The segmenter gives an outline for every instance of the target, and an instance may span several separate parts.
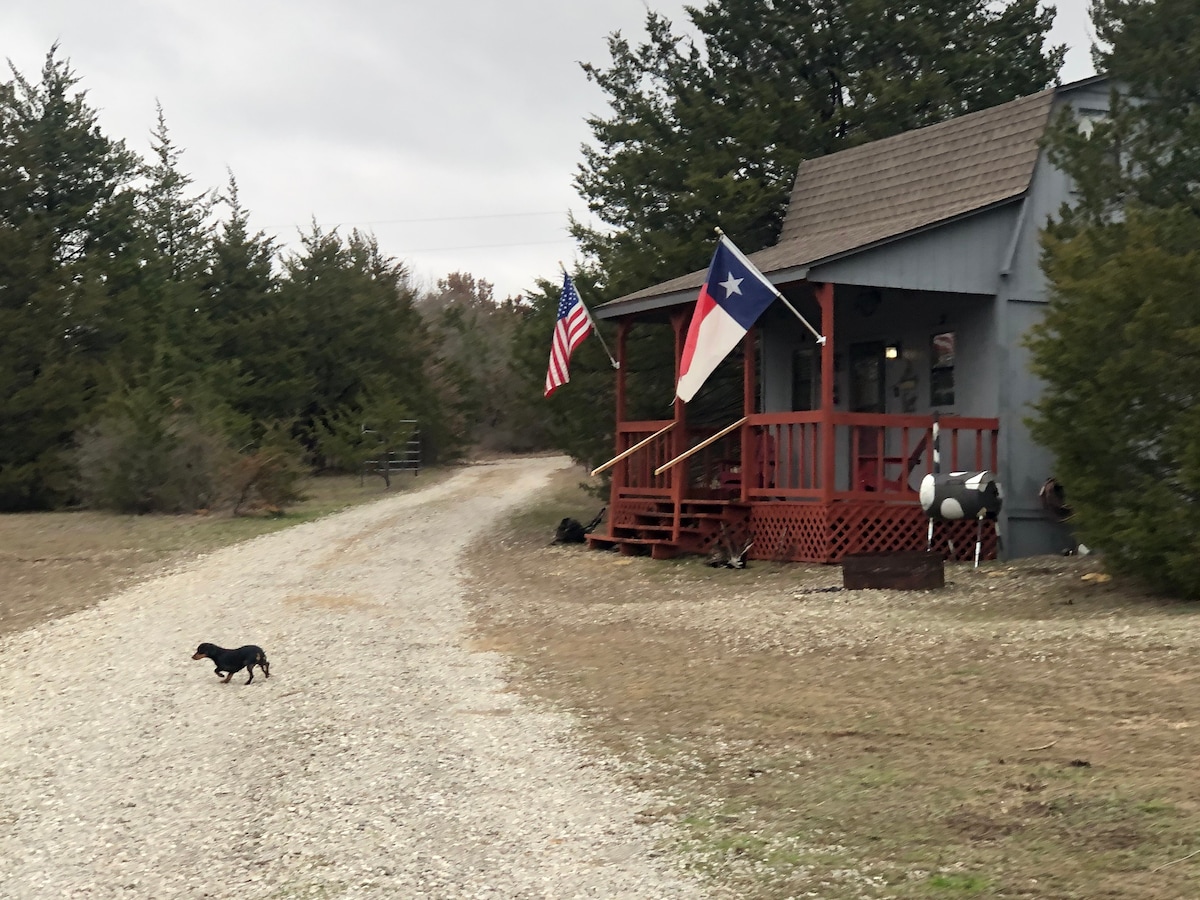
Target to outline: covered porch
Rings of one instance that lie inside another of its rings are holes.
[[[916,493],[923,475],[934,471],[933,424],[936,410],[904,412],[862,411],[863,406],[888,406],[855,401],[839,388],[839,359],[835,341],[835,285],[803,285],[796,293],[817,310],[824,345],[808,341],[818,368],[807,376],[815,409],[769,410],[764,384],[780,366],[779,358],[759,360],[758,347],[779,345],[779,340],[761,341],[760,327],[749,331],[741,346],[741,409],[725,423],[689,423],[687,406],[676,398],[670,419],[627,418],[626,361],[629,335],[637,316],[618,319],[617,424],[613,459],[596,470],[612,472],[607,531],[588,536],[590,546],[666,558],[688,553],[705,554],[721,543],[749,546],[750,559],[834,564],[848,554],[925,549],[928,523]],[[941,471],[997,469],[999,418],[938,413]],[[976,522],[938,524],[934,544],[954,558],[970,559],[974,553]],[[690,307],[671,310],[677,377]],[[998,540],[990,522],[984,530],[984,558],[995,558]],[[855,323],[847,316],[846,331],[852,336]],[[846,302],[856,296],[855,289],[844,289]]]

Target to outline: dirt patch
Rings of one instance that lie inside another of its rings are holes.
[[[659,562],[546,544],[559,518],[584,514],[595,502],[575,491],[578,473],[568,473],[554,498],[516,519],[509,534],[475,548],[470,570],[484,590],[474,597],[479,645],[512,653],[514,687],[576,711],[596,740],[625,760],[633,783],[656,790],[663,802],[642,815],[677,822],[691,865],[748,897],[887,897],[1178,898],[1199,896],[1200,857],[1185,859],[1200,829],[1200,793],[1193,771],[1200,744],[1195,697],[1200,679],[1200,606],[1154,599],[1118,582],[1097,579],[1102,564],[1095,557],[947,566],[947,588],[935,592],[825,591],[840,584],[839,568],[754,563],[744,571],[707,568],[700,559]]]

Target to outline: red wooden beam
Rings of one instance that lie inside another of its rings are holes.
[[[672,541],[679,542],[681,532],[681,516],[682,504],[688,480],[686,476],[687,466],[682,468],[676,467],[668,471],[668,477],[674,509],[672,528]],[[681,373],[683,352],[686,339],[686,325],[689,317],[688,312],[680,311],[671,315],[671,322],[674,333],[674,342],[675,384],[677,384]],[[676,395],[673,406],[674,418],[676,425],[671,436],[674,449],[674,456],[684,453],[688,447],[688,439],[686,421],[686,403]]]
[[[740,472],[741,470],[740,501],[747,502],[750,486],[759,484],[759,461],[754,450],[755,431],[748,423],[741,430]],[[753,415],[756,411],[754,407],[756,382],[756,345],[757,329],[751,327],[743,338],[744,359],[743,370],[743,416],[748,417]]]
[[[815,284],[815,295],[821,311],[821,333],[826,338],[821,350],[821,369],[822,453],[820,481],[823,499],[828,503],[832,501],[835,485],[836,460],[835,456],[836,444],[833,419],[834,407],[835,368],[834,363],[834,287],[832,283]]]

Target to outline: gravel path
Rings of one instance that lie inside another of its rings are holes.
[[[444,484],[399,496],[218,552],[69,617],[20,633],[0,644],[0,898],[108,897],[317,898],[648,898],[701,896],[702,890],[674,872],[655,848],[665,834],[634,820],[645,802],[581,751],[568,717],[531,708],[505,689],[501,657],[468,649],[459,555],[465,545],[566,463],[560,459],[532,459],[469,467]],[[272,678],[220,684],[208,662],[189,659],[201,640],[228,646],[260,642],[271,660]]]

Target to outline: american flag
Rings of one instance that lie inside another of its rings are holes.
[[[565,274],[563,287],[557,311],[557,318],[553,334],[548,370],[545,385],[545,396],[549,397],[560,385],[569,381],[568,365],[572,352],[588,335],[592,329],[591,319],[579,296],[569,275]]]

